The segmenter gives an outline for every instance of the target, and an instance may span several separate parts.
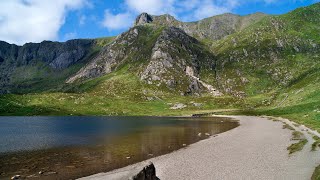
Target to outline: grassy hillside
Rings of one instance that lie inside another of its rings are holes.
[[[204,94],[201,96],[182,96],[175,91],[171,91],[167,88],[158,88],[153,85],[149,85],[139,80],[135,74],[127,70],[131,69],[128,65],[119,70],[108,75],[81,83],[76,86],[66,90],[66,92],[42,93],[18,95],[5,95],[0,98],[0,109],[1,115],[149,115],[182,115],[191,114],[202,110],[206,110],[226,108],[234,108],[242,101],[236,101],[231,97],[227,97],[215,98],[208,94]],[[180,110],[171,110],[170,107],[177,103],[182,103],[188,106],[184,109]],[[202,103],[198,108],[194,103]]]

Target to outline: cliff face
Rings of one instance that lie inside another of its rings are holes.
[[[27,65],[39,60],[47,64],[51,67],[55,69],[62,69],[66,68],[82,59],[89,51],[91,46],[93,45],[93,40],[71,40],[64,43],[54,42],[48,41],[44,41],[40,43],[28,43],[22,46],[19,46],[0,41],[0,58],[2,61],[2,63],[6,63],[8,61],[12,62],[16,62],[18,67],[19,66]]]
[[[70,67],[85,60],[85,57],[89,55],[94,44],[94,40],[71,40],[64,43],[46,41],[39,43],[28,43],[22,46],[19,46],[0,41],[0,81],[1,93],[11,92],[15,84],[19,82],[16,86],[20,86],[27,81],[32,81],[35,83],[47,79],[55,80],[54,77],[61,78],[61,72],[63,72]]]

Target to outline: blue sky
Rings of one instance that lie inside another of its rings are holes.
[[[184,21],[196,21],[208,17],[228,12],[243,15],[259,12],[263,12],[269,14],[282,14],[302,6],[306,6],[320,1],[320,0],[53,0],[0,0],[0,39],[10,43],[23,44],[27,42],[40,42],[44,40],[63,41],[78,38],[92,38],[110,36],[114,36],[128,29],[133,23],[136,16],[143,12],[147,12],[151,14],[158,15],[166,13],[173,15],[179,20]]]

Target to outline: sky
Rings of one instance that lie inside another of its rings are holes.
[[[0,0],[0,40],[21,45],[28,42],[40,42],[44,40],[59,41],[66,41],[71,39],[84,38],[94,38],[111,36],[115,36],[131,28],[135,19],[140,13],[145,12],[154,15],[169,14],[173,15],[176,19],[187,22],[200,20],[204,18],[225,13],[233,13],[241,15],[245,15],[257,12],[277,15],[286,13],[299,7],[306,6],[319,2],[320,0]]]

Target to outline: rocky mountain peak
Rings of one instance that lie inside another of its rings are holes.
[[[153,21],[153,17],[147,13],[143,13],[139,15],[136,19],[134,24],[135,26],[138,25],[142,25],[147,23],[151,23]]]

